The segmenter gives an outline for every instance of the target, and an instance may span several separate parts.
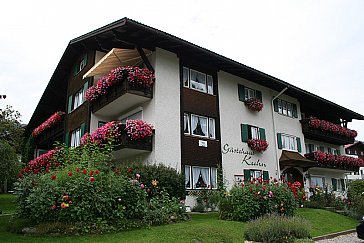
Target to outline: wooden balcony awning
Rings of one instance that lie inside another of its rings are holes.
[[[87,72],[83,75],[83,79],[94,76],[99,75],[105,75],[109,73],[113,69],[120,66],[134,66],[138,65],[143,62],[143,60],[139,53],[137,49],[124,49],[114,48],[110,51]],[[152,51],[144,49],[143,50],[146,56],[152,55]]]
[[[314,167],[318,167],[317,162],[310,160],[306,158],[299,153],[298,152],[290,151],[283,150],[281,156],[279,160],[280,166],[282,168],[288,166],[301,167],[307,170],[309,168]]]

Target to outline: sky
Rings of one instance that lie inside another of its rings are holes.
[[[11,105],[22,114],[22,123],[28,123],[60,59],[70,40],[122,18],[127,17],[176,36],[283,80],[359,113],[364,114],[363,86],[364,72],[362,57],[364,57],[364,0],[307,0],[303,1],[289,0],[260,0],[248,1],[244,0],[206,1],[197,0],[171,1],[154,0],[122,1],[64,0],[60,1],[20,0],[2,2],[0,18],[0,95],[7,95],[7,99],[0,99],[0,108]],[[364,141],[364,121],[355,121],[349,124],[349,128],[357,130],[359,134],[357,139]]]

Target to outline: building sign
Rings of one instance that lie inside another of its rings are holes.
[[[262,163],[259,158],[254,158],[255,152],[253,151],[248,151],[243,148],[235,148],[231,146],[228,145],[230,144],[225,144],[224,146],[223,144],[222,153],[223,155],[232,154],[237,154],[242,156],[242,160],[241,163],[250,166],[255,166],[266,167],[266,165],[263,161]]]
[[[208,141],[200,140],[199,141],[199,146],[202,147],[208,147],[207,142]]]

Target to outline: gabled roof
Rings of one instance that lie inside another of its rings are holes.
[[[32,129],[48,117],[54,112],[58,110],[65,110],[66,106],[67,84],[65,80],[71,71],[72,66],[84,48],[88,48],[108,52],[113,48],[130,48],[141,47],[147,49],[153,50],[157,47],[176,53],[181,58],[197,60],[212,69],[221,70],[254,82],[277,91],[280,91],[287,87],[285,94],[297,98],[300,102],[302,111],[311,111],[318,113],[325,111],[327,119],[331,118],[334,120],[341,118],[348,121],[355,119],[364,120],[364,116],[316,95],[260,71],[196,45],[177,37],[127,18],[119,20],[74,39],[70,41],[64,53],[51,78],[49,83],[38,104],[29,123],[29,129]]]

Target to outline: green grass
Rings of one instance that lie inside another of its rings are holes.
[[[15,195],[11,194],[0,194],[0,211],[2,211],[2,214],[11,214],[15,212]]]
[[[146,229],[140,229],[120,232],[116,233],[100,235],[72,236],[25,236],[18,234],[11,233],[6,231],[11,215],[6,215],[0,216],[0,242],[63,242],[156,242],[160,243],[165,242],[243,242],[243,234],[246,224],[241,222],[227,221],[219,220],[217,213],[213,214],[193,214],[191,221],[168,225],[151,227]],[[299,209],[296,213],[311,222],[312,226],[311,234],[313,237],[355,228],[358,223],[356,220],[328,211],[317,209]],[[2,209],[9,213],[14,212],[14,195],[0,194],[0,204]]]
[[[297,214],[310,221],[312,227],[311,232],[312,237],[319,236],[346,230],[353,229],[359,224],[358,221],[352,218],[348,217],[335,213],[321,209],[316,209],[302,208],[297,211]]]

